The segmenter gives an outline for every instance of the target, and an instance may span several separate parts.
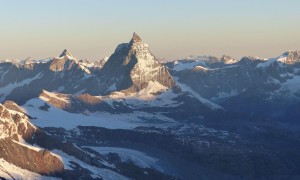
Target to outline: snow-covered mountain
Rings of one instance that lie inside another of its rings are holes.
[[[232,64],[225,64],[221,65],[217,62],[212,61],[209,65],[202,60],[191,60],[187,62],[186,60],[170,62],[167,65],[173,77],[177,77],[179,82],[187,85],[203,97],[218,104],[228,111],[242,112],[252,114],[260,117],[270,117],[271,113],[273,118],[286,119],[286,116],[291,113],[290,108],[299,103],[299,95],[300,90],[299,83],[299,51],[290,51],[283,54],[276,58],[272,58],[265,60],[249,57],[245,57],[238,61]],[[293,120],[297,121],[294,116]]]
[[[8,179],[29,177],[43,179],[49,176],[66,179],[198,179],[237,179],[241,177],[282,178],[299,176],[300,157],[298,153],[300,148],[299,130],[300,80],[300,68],[299,51],[289,51],[275,58],[263,59],[247,57],[237,60],[225,55],[220,58],[212,56],[192,56],[185,59],[162,63],[151,53],[149,47],[135,32],[129,42],[118,45],[113,54],[108,58],[93,62],[86,59],[80,61],[66,49],[57,57],[36,60],[29,58],[21,61],[7,60],[0,62],[0,102],[0,143],[0,163],[5,165],[4,169],[0,167],[0,176]],[[46,163],[54,161],[55,167]],[[22,162],[32,162],[29,166]]]
[[[151,53],[147,44],[144,43],[138,35],[134,33],[132,38],[129,43],[125,43],[118,45],[115,51],[110,57],[105,64],[101,72],[102,83],[102,87],[104,87],[109,91],[119,91],[121,90],[127,93],[131,93],[138,92],[142,90],[147,88],[154,93],[173,88],[174,86],[174,82],[171,76],[165,66],[158,61]]]
[[[146,88],[151,88],[153,92],[158,92],[162,90],[169,89],[174,86],[174,82],[167,70],[165,66],[158,62],[148,49],[148,45],[144,44],[135,33],[129,44],[123,44],[118,46],[114,54],[108,59],[103,68],[93,66],[94,63],[82,60],[78,61],[69,51],[65,50],[59,56],[46,61],[40,61],[26,60],[27,64],[23,62],[19,63],[6,62],[0,64],[0,69],[2,80],[0,83],[1,95],[1,100],[10,99],[23,103],[30,98],[38,96],[40,92],[44,89],[51,91],[56,91],[75,94],[86,93],[97,95],[107,95],[113,91],[120,90],[136,92]],[[28,97],[23,96],[21,92],[28,91]],[[32,90],[33,85],[35,90]],[[152,88],[157,88],[156,91]]]
[[[188,114],[191,116],[203,116],[211,111],[218,110],[223,110],[220,106],[190,91],[183,86],[175,83],[166,66],[160,63],[150,51],[148,45],[147,46],[135,32],[129,43],[124,43],[118,46],[115,51],[106,62],[102,68],[93,67],[88,61],[78,61],[68,50],[64,50],[59,57],[55,57],[45,63],[33,62],[30,69],[27,64],[1,63],[0,65],[2,76],[0,87],[1,100],[12,100],[20,104],[24,103],[30,99],[40,96],[44,90],[50,92],[54,91],[72,97],[71,107],[73,112],[80,112],[84,110],[102,110],[113,112],[117,111],[122,112],[130,112],[143,109],[142,111],[163,113],[172,116],[179,114],[178,118]],[[96,106],[87,105],[82,101],[86,102],[90,100],[85,98],[100,99]],[[80,103],[75,96],[81,97]],[[82,94],[86,94],[86,96],[79,96]],[[90,109],[86,109],[86,107],[93,107]]]

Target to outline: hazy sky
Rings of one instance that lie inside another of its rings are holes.
[[[77,58],[88,58],[93,60],[110,55],[118,44],[129,41],[133,32],[137,32],[145,42],[149,44],[151,51],[158,57],[165,57],[169,59],[181,58],[190,55],[218,55],[227,54],[237,58],[244,56],[275,57],[287,50],[295,50],[300,49],[300,0],[165,0],[77,0],[0,0],[0,59],[11,58],[23,59],[27,57],[42,58],[57,56],[66,48]]]

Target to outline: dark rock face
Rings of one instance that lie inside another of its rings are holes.
[[[0,157],[13,164],[24,169],[44,175],[58,175],[62,173],[64,169],[64,166],[60,160],[60,159],[55,156],[49,152],[50,151],[44,150],[36,151],[15,142],[9,138],[4,138],[6,139],[0,139],[0,146],[1,150],[0,153]]]
[[[66,49],[61,53],[62,54],[58,57],[63,57],[67,56],[70,57],[68,58],[73,57],[70,52]]]

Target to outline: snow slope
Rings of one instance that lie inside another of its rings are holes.
[[[102,178],[105,180],[116,180],[116,179],[121,180],[125,180],[129,179],[113,171],[108,169],[100,168],[87,164],[79,160],[72,156],[70,156],[63,152],[59,150],[53,150],[52,152],[56,154],[62,161],[64,163],[65,169],[67,169],[72,170],[73,168],[71,163],[69,162],[74,162],[79,164],[82,167],[87,169],[93,173],[92,176],[94,178]]]
[[[281,90],[287,90],[291,92],[292,93],[296,93],[294,92],[300,91],[300,76],[295,76],[291,79],[289,79],[284,83],[282,85]]]
[[[52,177],[42,176],[36,173],[32,172],[29,171],[16,166],[8,162],[1,158],[0,159],[0,177],[2,177],[9,180],[17,179],[28,180],[58,180],[62,178],[58,178]]]
[[[32,78],[26,79],[22,81],[17,83],[15,82],[3,87],[0,87],[0,101],[3,101],[6,97],[8,95],[16,88],[23,86],[30,83],[35,80],[40,78],[42,75],[42,73],[40,73],[38,74]]]
[[[192,90],[189,86],[179,82],[178,80],[179,79],[174,77],[174,80],[176,80],[176,84],[180,86],[180,88],[184,91],[189,92],[196,98],[201,102],[204,104],[205,104],[210,107],[210,108],[215,110],[216,109],[223,109],[222,107],[217,104],[214,103],[200,96],[196,91]]]
[[[198,61],[175,61],[174,63],[175,65],[173,69],[171,70],[177,71],[190,70],[194,69],[195,66],[204,65],[205,63]]]
[[[49,111],[40,110],[39,107],[44,105],[45,101],[36,98],[29,100],[26,104],[22,106],[28,114],[37,119],[32,119],[31,122],[35,125],[41,127],[61,127],[67,129],[72,129],[78,126],[91,126],[102,127],[112,129],[133,129],[139,126],[153,126],[157,124],[155,122],[151,123],[151,121],[144,121],[145,118],[150,119],[158,119],[163,122],[158,125],[161,127],[168,126],[173,123],[170,119],[163,116],[159,114],[154,114],[145,112],[141,112],[137,111],[132,113],[112,114],[106,112],[86,113],[89,115],[70,113],[54,107],[50,105]]]
[[[87,147],[91,149],[92,149],[100,154],[106,155],[110,153],[117,153],[120,157],[122,161],[127,162],[129,161],[142,168],[154,168],[158,170],[162,171],[162,169],[157,163],[159,160],[149,156],[146,154],[142,152],[130,149],[114,147]]]

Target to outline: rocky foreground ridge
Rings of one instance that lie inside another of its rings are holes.
[[[1,130],[0,139],[0,158],[2,158],[8,162],[13,164],[21,168],[43,175],[57,175],[62,173],[64,169],[63,164],[60,159],[48,151],[49,150],[37,149],[30,145],[27,145],[26,140],[30,141],[39,130],[38,128],[31,124],[27,116],[18,105],[10,101],[6,101],[3,105],[0,103],[0,126]]]

